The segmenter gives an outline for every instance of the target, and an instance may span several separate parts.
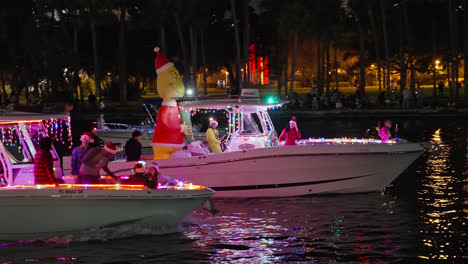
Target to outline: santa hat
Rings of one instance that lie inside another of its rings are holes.
[[[86,140],[91,143],[95,142],[94,141],[94,135],[90,132],[85,132],[81,135],[80,140],[82,141]]]
[[[157,54],[157,55],[154,62],[155,64],[156,73],[158,73],[158,74],[165,70],[174,65],[171,61],[170,63],[169,60],[164,56],[159,53],[160,49],[159,47],[155,47],[154,50]]]
[[[293,116],[289,122],[290,123],[295,123],[293,124],[297,125],[297,121],[295,117],[294,118]]]
[[[136,163],[133,169],[134,172],[137,173],[144,173],[146,171],[145,166],[141,163]]]
[[[105,150],[110,153],[113,154],[115,154],[117,151],[117,146],[113,143],[110,141],[104,146],[104,150]]]
[[[216,119],[214,119],[210,120],[210,123],[209,123],[211,127],[212,124],[216,124],[217,127],[218,123]]]

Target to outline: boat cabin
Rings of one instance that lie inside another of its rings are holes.
[[[197,132],[203,132],[204,128],[208,128],[209,118],[216,118],[219,123],[218,131],[220,132],[220,137],[224,135],[225,143],[225,151],[233,151],[267,147],[277,145],[277,135],[270,117],[268,113],[269,109],[281,107],[284,102],[270,102],[272,103],[263,102],[258,98],[241,98],[237,99],[225,99],[207,100],[179,102],[180,110],[190,113],[191,118],[190,122]],[[200,139],[204,134],[198,133]],[[202,119],[197,115],[205,115]]]
[[[39,143],[42,138],[49,136],[55,141],[70,142],[71,138],[69,118],[67,115],[47,115],[28,113],[15,112],[5,116],[0,116],[0,185],[29,185],[34,184],[34,157],[39,147]],[[54,147],[52,146],[51,153],[54,160],[55,176],[60,179],[63,176],[60,164],[60,159]]]

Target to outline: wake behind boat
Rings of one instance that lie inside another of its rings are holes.
[[[424,147],[418,143],[400,143],[395,140],[384,142],[374,139],[351,139],[347,138],[327,139],[326,138],[299,140],[296,146],[284,146],[278,143],[273,123],[268,113],[269,109],[280,107],[285,102],[263,102],[258,98],[243,98],[233,99],[202,100],[179,102],[180,110],[189,112],[193,122],[201,121],[207,123],[208,118],[203,119],[200,115],[204,114],[211,118],[224,119],[223,129],[225,137],[223,144],[226,149],[221,153],[197,154],[186,151],[176,152],[172,158],[152,161],[167,175],[210,187],[215,190],[217,197],[274,197],[334,193],[349,193],[379,191],[396,179],[411,163],[423,153]],[[108,165],[116,173],[127,173],[135,164],[116,160]]]

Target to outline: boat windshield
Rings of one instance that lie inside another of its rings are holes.
[[[23,137],[20,137],[20,132],[19,128],[17,124],[13,125],[3,125],[0,131],[0,140],[2,141],[4,148],[7,153],[10,160],[12,164],[24,164],[33,163],[33,157]]]
[[[263,133],[263,129],[261,125],[260,120],[256,113],[242,113],[242,122],[238,132],[239,135],[252,135],[261,134]]]

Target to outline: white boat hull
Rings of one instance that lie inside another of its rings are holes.
[[[93,133],[103,140],[105,142],[111,141],[112,142],[116,144],[121,144],[124,146],[129,139],[132,138],[132,134],[134,130],[135,129],[98,129],[93,131]],[[152,133],[149,133],[150,130],[142,130],[139,132],[142,132],[142,137],[141,141],[142,147],[147,148],[151,147],[152,139]]]
[[[0,226],[0,240],[18,240],[49,237],[53,235],[83,231],[94,228],[133,222],[142,222],[151,226],[156,226],[176,224],[180,221],[214,193],[211,189],[191,190],[106,190],[68,189],[50,188],[52,189],[0,190],[0,208],[3,220]]]
[[[345,144],[325,145],[327,144],[265,148],[186,158],[176,158],[152,161],[159,164],[162,173],[175,178],[210,187],[216,191],[216,197],[278,197],[333,193],[351,193],[377,191],[381,190],[399,176],[417,157],[421,155],[424,149],[420,144],[414,143],[404,144]],[[112,162],[109,167],[119,174],[128,174],[134,163],[130,162]]]

